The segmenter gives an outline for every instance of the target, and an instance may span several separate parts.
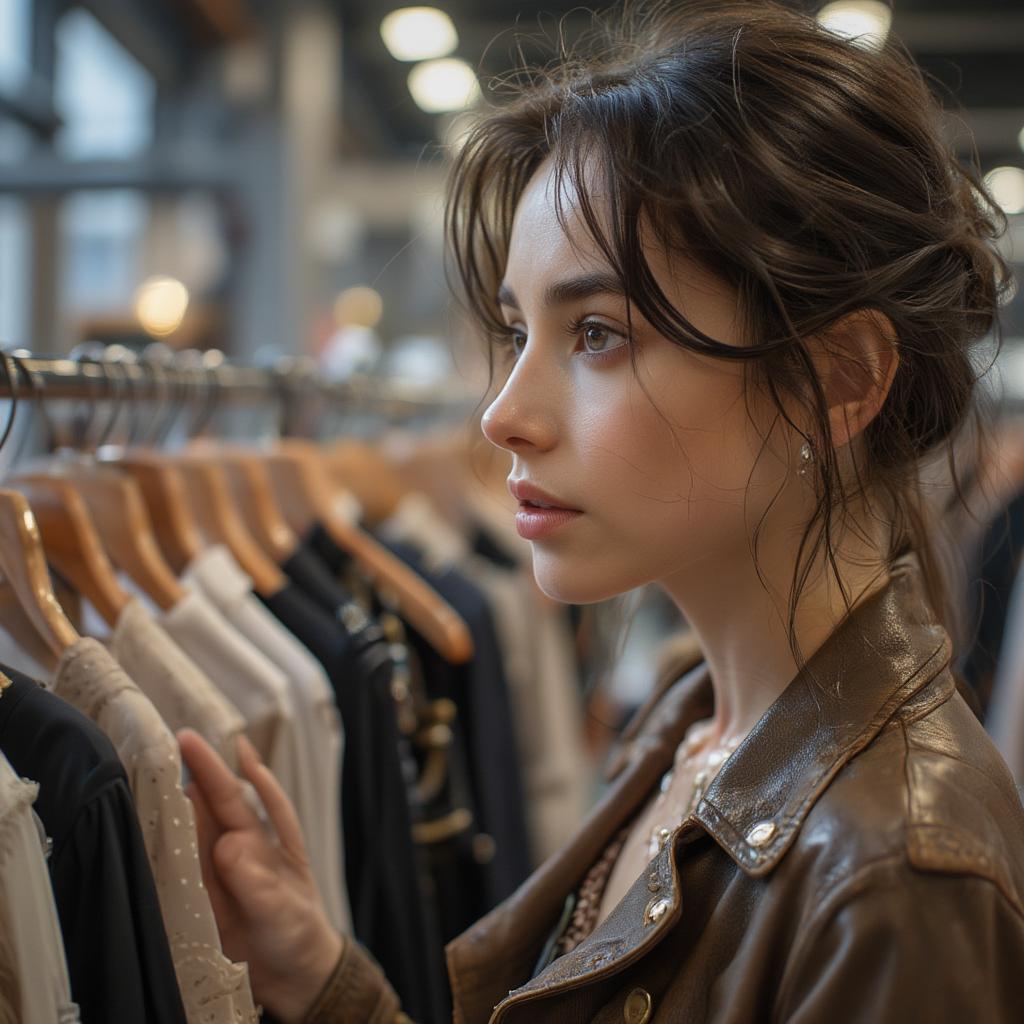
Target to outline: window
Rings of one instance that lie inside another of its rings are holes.
[[[60,228],[62,259],[62,279],[59,284],[65,322],[94,314],[130,315],[133,294],[139,279],[143,258],[143,244],[149,218],[149,202],[142,193],[131,190],[75,192],[66,198],[61,209]]]
[[[31,247],[30,228],[24,202],[14,197],[0,197],[0,344],[3,348],[32,346],[28,335],[31,298],[30,292],[31,282]]]
[[[76,7],[60,18],[56,31],[57,63],[54,90],[55,106],[64,123],[55,140],[58,152],[71,159],[128,158],[147,149],[152,140],[156,89],[152,77],[90,13]]]
[[[17,93],[31,73],[31,21],[32,5],[31,0],[0,0],[0,90],[11,93]]]

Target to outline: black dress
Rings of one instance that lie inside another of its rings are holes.
[[[0,666],[13,683],[0,698],[0,747],[17,774],[40,784],[35,810],[53,844],[48,863],[67,959],[73,999],[80,1005],[82,1024],[185,1024],[185,1016],[154,883],[127,778],[115,750],[103,732],[71,706],[17,671]]]

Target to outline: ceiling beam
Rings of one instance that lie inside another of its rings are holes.
[[[171,18],[163,4],[153,2],[128,4],[121,0],[82,0],[81,6],[89,10],[112,36],[147,69],[160,88],[174,87],[181,79],[188,62],[188,53],[181,27]]]

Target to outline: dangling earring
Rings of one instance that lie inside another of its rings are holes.
[[[814,452],[811,443],[806,440],[801,446],[799,453],[800,466],[797,474],[805,478],[814,462]]]

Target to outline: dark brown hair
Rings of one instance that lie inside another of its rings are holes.
[[[909,546],[919,555],[932,601],[947,621],[950,611],[918,472],[925,457],[946,451],[954,484],[953,442],[974,413],[979,368],[972,359],[971,343],[997,330],[997,302],[1011,275],[991,243],[1006,224],[974,170],[960,165],[940,129],[941,109],[917,67],[895,41],[875,51],[829,33],[812,18],[770,2],[719,0],[692,4],[646,5],[641,16],[618,16],[611,36],[603,27],[597,54],[580,59],[563,53],[553,65],[505,79],[505,96],[472,127],[452,168],[446,226],[459,290],[478,323],[489,333],[507,334],[496,300],[517,203],[534,172],[546,160],[578,197],[585,223],[622,284],[632,307],[668,339],[696,352],[746,361],[749,381],[765,389],[782,421],[799,430],[814,446],[817,502],[795,567],[788,614],[791,642],[798,599],[816,559],[823,552],[838,577],[834,543],[857,499],[880,495],[892,526],[890,559]],[[841,477],[831,441],[826,402],[806,342],[854,311],[878,311],[894,325],[900,363],[884,406],[864,432],[864,458],[853,481]],[[644,255],[651,242],[694,258],[737,291],[744,330],[742,346],[724,344],[700,332],[660,291]],[[791,413],[795,401],[813,427],[802,431]],[[600,200],[593,197],[594,170],[602,184]]]

